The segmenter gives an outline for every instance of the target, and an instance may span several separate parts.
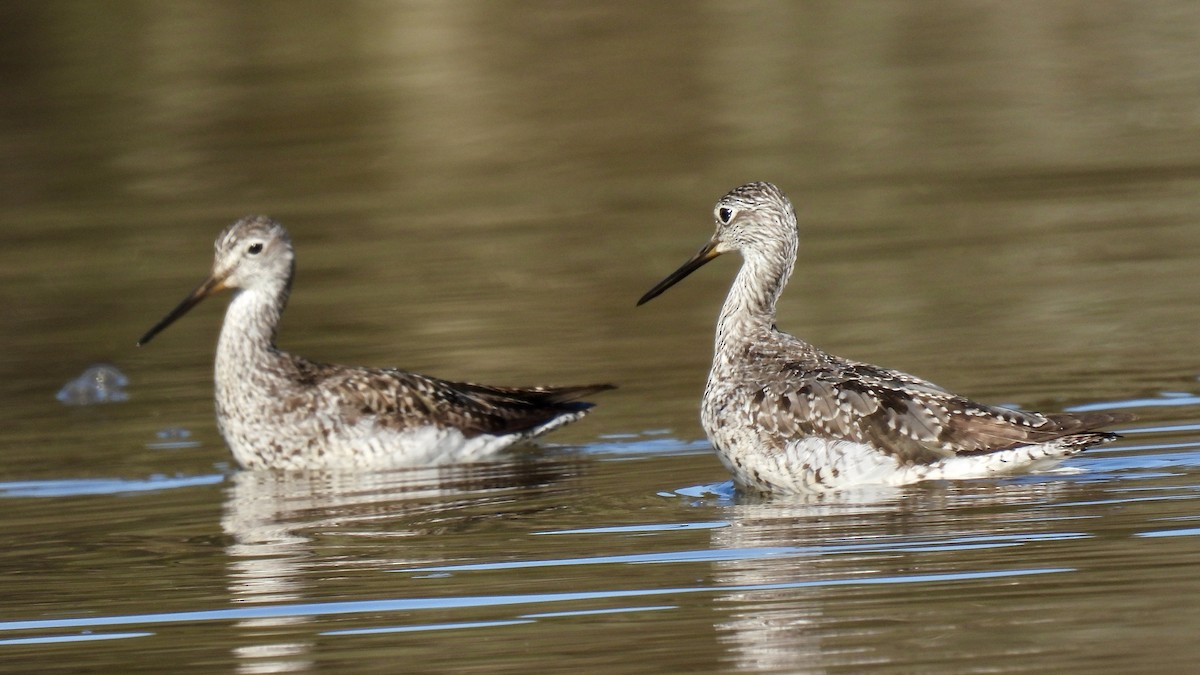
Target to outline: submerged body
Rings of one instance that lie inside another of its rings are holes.
[[[694,257],[641,298],[642,305],[723,252],[740,251],[744,260],[718,319],[713,362],[701,406],[701,422],[720,459],[741,486],[763,492],[803,492],[863,485],[900,485],[928,479],[961,479],[1032,470],[1117,437],[1095,429],[1132,418],[1116,413],[1042,414],[980,404],[905,373],[835,357],[775,327],[775,305],[794,268],[798,244],[795,215],[790,201],[771,183],[750,183],[728,193],[716,206],[717,233]]]
[[[576,399],[612,386],[506,388],[451,382],[395,369],[377,369],[315,363],[275,347],[276,328],[288,298],[294,270],[294,254],[289,236],[281,225],[263,216],[240,219],[217,237],[213,274],[138,342],[142,345],[204,298],[227,287],[235,290],[220,333],[215,362],[215,393],[218,427],[239,464],[250,469],[376,469],[475,461],[486,458],[511,445],[540,435],[584,416],[591,405]]]

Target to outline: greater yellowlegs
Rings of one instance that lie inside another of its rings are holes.
[[[739,186],[720,199],[715,207],[716,233],[697,253],[644,295],[637,304],[646,303],[718,255],[738,250],[744,260],[718,318],[714,357],[701,406],[701,423],[721,460],[741,486],[765,492],[801,492],[866,484],[900,485],[927,479],[960,479],[1023,471],[1060,459],[1117,437],[1095,429],[1133,418],[1121,413],[1043,414],[981,404],[905,373],[836,357],[776,328],[776,303],[794,268],[798,244],[796,215],[788,198],[771,183],[759,182]]]
[[[368,469],[467,462],[486,458],[517,442],[535,437],[583,417],[592,404],[577,399],[613,387],[606,384],[580,386],[514,388],[452,382],[396,369],[367,368],[315,363],[275,347],[276,328],[289,296],[294,270],[294,251],[288,232],[278,223],[264,216],[245,217],[225,229],[216,239],[214,264],[210,276],[137,342],[142,346],[206,297],[224,289],[234,289],[219,338],[215,361],[216,416],[221,433],[241,466],[254,469]]]

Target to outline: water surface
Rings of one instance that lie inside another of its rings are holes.
[[[262,3],[15,3],[0,22],[0,186],[0,299],[6,330],[0,331],[0,670],[247,671],[531,670],[853,672],[871,668],[902,672],[1179,670],[1199,658],[1200,452],[1197,309],[1200,194],[1200,13],[1189,2],[1144,3],[817,3],[731,7],[721,3],[498,4]],[[1128,409],[1140,415],[1121,440],[1035,476],[767,501],[734,494],[699,429],[697,407],[711,352],[713,319],[738,261],[722,258],[643,308],[632,303],[710,236],[712,202],[738,183],[774,180],[798,206],[802,245],[796,276],[780,304],[780,326],[838,354],[908,370],[985,401],[1049,410]],[[210,300],[141,350],[132,342],[207,274],[214,235],[239,216],[263,211],[285,222],[297,246],[299,270],[280,345],[318,360],[400,367],[494,384],[618,382],[589,418],[495,464],[354,476],[239,473],[212,422],[211,357],[224,301]],[[110,363],[128,377],[126,402],[64,407],[55,394],[92,364]]]

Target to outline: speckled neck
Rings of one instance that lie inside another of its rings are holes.
[[[224,347],[252,347],[257,350],[274,349],[278,325],[286,300],[286,292],[283,288],[271,289],[237,290],[229,304],[220,336],[219,351]]]
[[[765,251],[754,250],[743,252],[744,262],[733,283],[721,311],[717,327],[715,348],[717,353],[734,348],[746,340],[754,340],[761,332],[772,330],[775,323],[776,304],[794,269],[796,250],[795,241],[781,243]]]
[[[288,284],[281,280],[278,285],[238,290],[230,302],[219,338],[215,363],[215,375],[218,399],[233,396],[236,390],[251,388],[278,370],[272,366],[282,357],[275,346],[277,328],[288,297]]]

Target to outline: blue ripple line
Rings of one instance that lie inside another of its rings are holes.
[[[1094,403],[1071,406],[1066,408],[1066,412],[1083,412],[1100,411],[1144,407],[1185,406],[1200,405],[1200,397],[1188,394],[1163,398],[1148,398]]]
[[[538,531],[531,533],[537,535],[591,534],[632,533],[663,532],[698,529],[716,529],[730,526],[729,521],[707,521],[702,522],[668,523],[620,526]]]
[[[58,628],[224,621],[304,616],[310,617],[368,613],[438,610],[614,599],[684,594],[745,592],[794,589],[924,583],[994,579],[1069,572],[1075,569],[1062,567],[990,571],[979,571],[869,578],[856,578],[708,587],[693,587],[485,596],[467,596],[456,598],[423,598],[288,604],[228,609],[94,617],[0,622],[0,631],[33,630]]]
[[[1183,536],[1196,536],[1200,535],[1200,528],[1180,528],[1182,529],[1165,530],[1149,531],[1137,533],[1133,536],[1147,538],[1174,537]]]
[[[43,644],[122,639],[152,636],[153,632],[130,632],[126,633],[82,634],[48,636],[4,639],[0,639],[0,646],[7,645],[20,645]]]
[[[438,566],[392,570],[396,572],[417,573],[480,571],[604,564],[641,564],[683,562],[709,562],[733,560],[748,560],[775,557],[802,555],[804,550],[792,547],[762,547],[754,548],[712,550],[708,549],[653,553],[587,557],[583,558],[532,560]]]
[[[1041,541],[1062,541],[1087,538],[1091,535],[1074,532],[1032,533],[1008,535],[988,535],[955,537],[944,540],[907,540],[799,547],[771,547],[691,550],[651,553],[552,559],[473,563],[400,569],[395,572],[420,573],[483,571],[603,564],[636,564],[687,563],[843,554],[850,553],[891,551],[910,552],[952,551],[1008,547]]]
[[[554,612],[547,612],[523,614],[519,618],[528,619],[574,617],[602,615],[678,609],[678,605],[658,605],[656,606],[639,606],[599,609],[578,610]]]
[[[178,477],[156,477],[140,480],[113,478],[16,481],[0,483],[0,497],[51,497],[93,495],[107,495],[164,490],[208,485],[220,483],[225,480],[225,476],[220,474]]]
[[[517,620],[505,620],[432,624],[405,626],[394,626],[370,628],[334,630],[321,632],[320,635],[330,636],[345,635],[359,635],[399,633],[450,630],[484,628],[535,623],[533,619],[519,619]]]

